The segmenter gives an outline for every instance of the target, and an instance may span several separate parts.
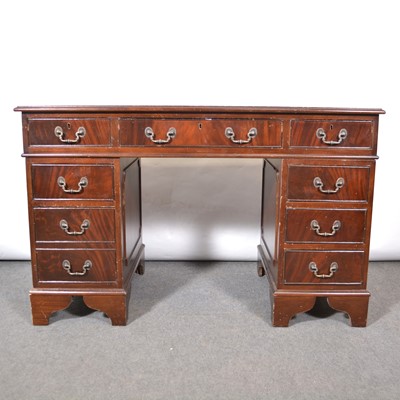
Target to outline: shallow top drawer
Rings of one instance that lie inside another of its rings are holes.
[[[372,121],[327,120],[292,120],[290,134],[290,147],[314,147],[327,149],[348,148],[355,148],[370,149],[374,148],[374,142],[373,125]]]
[[[63,119],[28,119],[28,140],[29,146],[44,146],[48,145],[55,146],[111,146],[111,124],[109,118],[98,118],[94,119],[86,118],[84,119],[67,118]]]
[[[122,146],[154,146],[161,145],[175,147],[190,147],[194,146],[227,147],[247,146],[254,147],[280,147],[282,140],[282,130],[283,124],[281,120],[273,119],[206,119],[153,119],[140,118],[136,119],[120,119],[120,141]]]
[[[287,194],[288,200],[295,200],[334,201],[358,201],[367,202],[370,176],[370,167],[342,166],[337,166],[333,165],[329,166],[313,165],[315,166],[290,165],[288,171],[288,185]]]
[[[32,176],[32,195],[34,200],[44,199],[75,200],[114,200],[114,170],[112,165],[65,164],[33,164],[31,172]]]

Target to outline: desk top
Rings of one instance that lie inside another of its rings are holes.
[[[119,106],[115,105],[111,106],[24,106],[16,107],[14,111],[28,112],[33,113],[86,113],[90,112],[97,113],[152,113],[173,114],[177,113],[182,114],[186,113],[189,114],[197,113],[204,114],[224,114],[229,113],[242,114],[326,114],[330,115],[345,114],[349,115],[360,114],[370,115],[379,114],[383,114],[386,112],[379,108],[335,108],[331,107],[327,108],[315,107],[264,107],[258,106],[254,107],[228,106]]]

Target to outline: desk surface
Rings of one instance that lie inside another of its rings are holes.
[[[203,113],[222,114],[228,113],[271,114],[333,114],[331,115],[342,114],[357,115],[364,114],[368,115],[375,114],[383,114],[386,112],[379,108],[341,108],[301,107],[260,107],[224,106],[115,106],[97,106],[89,105],[85,106],[18,106],[13,111],[45,113],[52,112],[57,113],[61,112],[86,113],[90,112],[99,113],[160,113],[164,114],[169,113],[177,113],[181,114],[188,113]]]

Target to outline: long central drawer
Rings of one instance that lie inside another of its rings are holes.
[[[155,119],[138,118],[134,119],[119,119],[120,142],[122,146],[152,146],[163,145],[175,147],[182,146],[186,147],[195,146],[210,146],[225,147],[240,146],[263,147],[281,147],[282,143],[283,121],[278,119]]]

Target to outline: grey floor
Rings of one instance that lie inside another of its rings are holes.
[[[277,399],[400,399],[400,292],[397,285],[400,280],[400,263],[370,263],[369,288],[371,295],[368,328],[351,328],[343,313],[326,313],[326,309],[300,315],[292,321],[289,328],[275,328],[271,326],[267,279],[257,277],[255,263],[229,262],[147,262],[145,276],[135,276],[131,300],[129,324],[125,327],[113,327],[101,313],[88,310],[77,301],[69,310],[56,313],[48,327],[32,327],[28,292],[31,286],[30,267],[28,262],[0,262],[0,305],[1,313],[0,348],[0,399],[67,399]]]

